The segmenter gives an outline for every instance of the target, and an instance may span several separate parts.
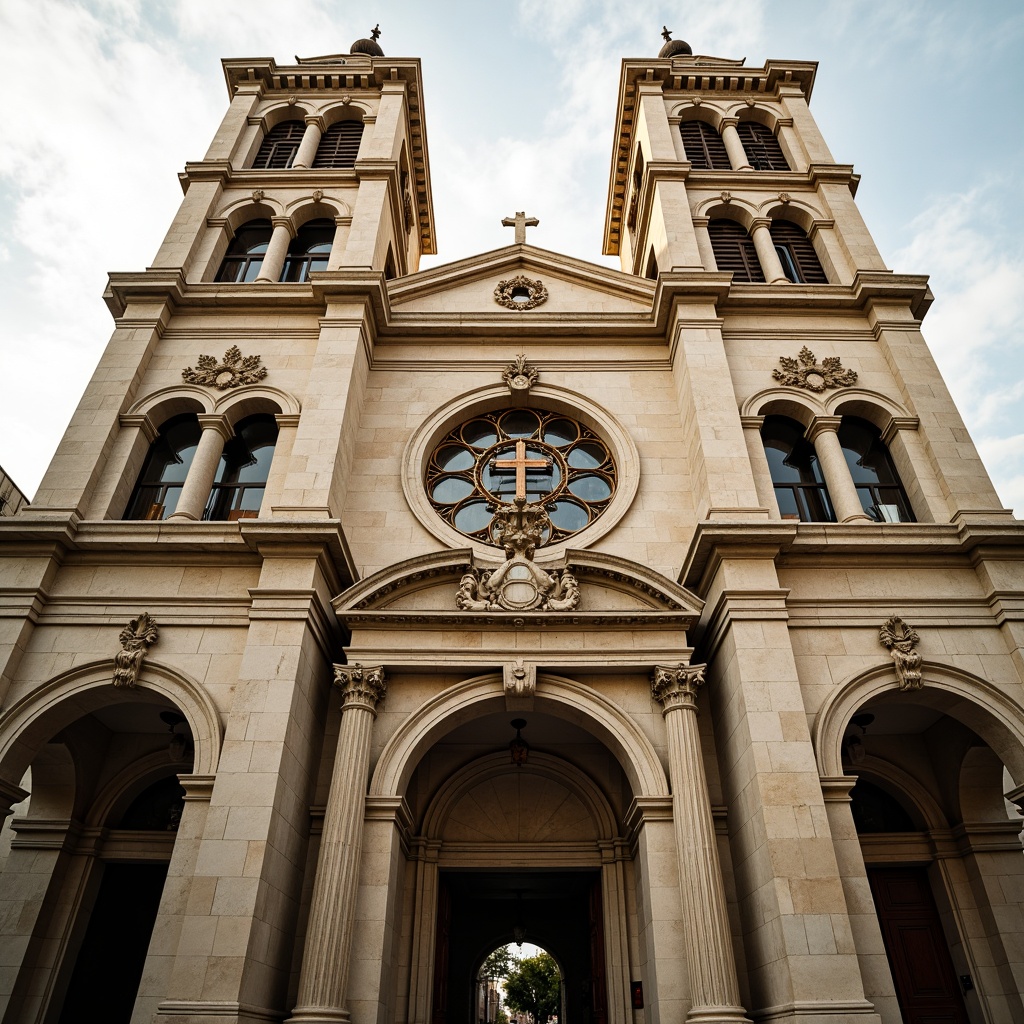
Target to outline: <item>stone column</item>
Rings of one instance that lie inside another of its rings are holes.
[[[203,513],[211,492],[216,473],[225,443],[232,435],[232,431],[221,415],[203,414],[198,417],[202,430],[201,437],[179,497],[175,512],[168,517],[169,521],[194,521],[202,519]]]
[[[759,503],[767,509],[771,519],[780,520],[781,516],[779,511],[772,478],[760,432],[764,422],[764,416],[757,415],[740,416]]]
[[[721,135],[733,170],[742,171],[752,171],[753,169],[748,160],[746,152],[737,130],[738,118],[726,118],[721,122]]]
[[[770,220],[766,218],[761,218],[755,221],[751,229],[751,234],[764,275],[767,283],[772,284],[790,281],[785,274],[770,232]]]
[[[682,913],[691,988],[692,1004],[686,1020],[703,1024],[732,1024],[748,1020],[741,1004],[724,888],[698,733],[696,691],[704,682],[704,666],[679,665],[675,667],[655,667],[652,674],[652,696],[662,707],[668,736],[669,766],[675,834],[678,849]]]
[[[307,169],[311,168],[323,134],[319,117],[310,116],[306,117],[306,127],[291,168],[298,169]]]
[[[842,417],[833,416],[829,417],[816,417],[805,435],[814,446],[837,518],[837,522],[872,522],[871,518],[865,513],[837,434]]]
[[[693,217],[692,220],[702,264],[705,270],[716,271],[717,265],[708,227],[711,218],[703,217]]]
[[[254,282],[271,283],[277,283],[280,279],[291,238],[291,223],[287,218],[277,217],[272,219],[273,233],[262,263],[260,271]]]
[[[348,978],[369,761],[371,730],[376,710],[386,693],[386,680],[382,667],[367,668],[357,664],[350,666],[335,665],[335,684],[343,694],[342,717],[313,891],[298,993],[298,1002],[289,1021],[293,1024],[333,1024],[349,1021],[349,1011],[344,1007]]]

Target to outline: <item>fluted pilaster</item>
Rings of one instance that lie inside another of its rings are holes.
[[[686,1020],[706,1024],[734,1024],[748,1020],[741,1006],[725,896],[697,724],[696,693],[704,681],[704,666],[679,665],[674,667],[656,667],[652,674],[652,696],[662,707],[669,741],[669,770],[673,799],[673,814],[679,861],[683,919],[691,986],[692,1006]]]
[[[357,664],[350,666],[336,665],[334,683],[343,695],[342,719],[325,817],[299,985],[298,1002],[289,1021],[298,1024],[327,1024],[349,1021],[348,1010],[344,1008],[349,969],[372,726],[378,704],[385,698],[386,682],[383,668],[365,668]]]

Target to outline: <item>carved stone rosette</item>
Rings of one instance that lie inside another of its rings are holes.
[[[500,281],[494,291],[494,298],[499,305],[512,310],[523,311],[535,308],[547,300],[548,296],[548,291],[541,280],[530,279],[522,275],[518,275],[510,279]],[[518,300],[513,294],[520,289],[525,290],[526,295]]]
[[[696,711],[696,699],[697,691],[705,682],[705,665],[688,665],[681,663],[673,667],[655,666],[651,675],[651,690],[653,699],[662,706],[663,714],[678,707],[690,709]]]
[[[159,632],[155,618],[147,612],[143,612],[121,631],[119,638],[122,650],[115,655],[115,665],[113,679],[113,686],[135,688],[147,649],[158,640]]]
[[[508,559],[493,571],[487,571],[472,567],[462,576],[455,599],[456,606],[463,611],[571,611],[577,609],[580,599],[579,583],[568,568],[547,572],[533,562],[535,548],[540,544],[545,530],[550,528],[550,521],[543,504],[517,499],[514,504],[497,506],[493,518],[492,537],[503,546]]]
[[[188,367],[182,371],[182,377],[185,382],[218,389],[222,391],[256,383],[265,379],[269,371],[261,365],[261,355],[242,356],[238,346],[231,346],[225,353],[223,359],[219,360],[209,355],[199,355],[196,368]]]
[[[526,354],[519,354],[513,362],[506,366],[502,373],[502,379],[513,395],[517,392],[527,392],[537,382],[539,375],[537,368],[528,363]]]
[[[351,665],[334,665],[334,685],[341,691],[343,700],[343,710],[356,706],[362,706],[375,715],[380,703],[384,700],[386,693],[386,674],[381,666],[365,668],[358,662]]]
[[[899,616],[890,616],[879,629],[879,642],[888,649],[893,660],[897,678],[897,686],[901,691],[918,690],[924,686],[921,672],[922,656],[914,649],[920,641],[919,634]]]
[[[800,351],[797,359],[783,356],[779,357],[781,369],[777,368],[771,373],[774,379],[785,385],[805,389],[817,393],[830,389],[852,386],[857,380],[857,372],[842,368],[840,357],[828,357],[817,363],[815,354],[805,345]]]

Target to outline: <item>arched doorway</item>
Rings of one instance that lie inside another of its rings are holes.
[[[992,686],[932,669],[933,684],[908,692],[869,681],[860,688],[867,699],[856,703],[854,687],[824,712],[818,740],[838,738],[842,775],[856,777],[848,807],[858,842],[863,872],[891,977],[890,999],[876,989],[872,996],[885,1022],[962,1024],[1023,1016],[1019,986],[1021,888],[1024,883],[1024,858],[1020,842],[1021,818],[1002,795],[1015,787],[1006,762],[1019,762],[1019,747],[1012,727],[1000,719],[1006,707]],[[842,731],[830,733],[827,725],[845,699]],[[827,756],[830,742],[818,750]]]

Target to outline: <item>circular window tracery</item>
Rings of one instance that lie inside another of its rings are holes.
[[[616,491],[616,467],[608,444],[590,428],[563,414],[517,408],[480,414],[454,428],[436,445],[427,462],[425,485],[430,504],[442,519],[464,535],[491,544],[497,543],[490,533],[494,505],[512,503],[520,487],[528,502],[544,502],[551,524],[541,543],[555,543],[589,526],[604,512]]]

